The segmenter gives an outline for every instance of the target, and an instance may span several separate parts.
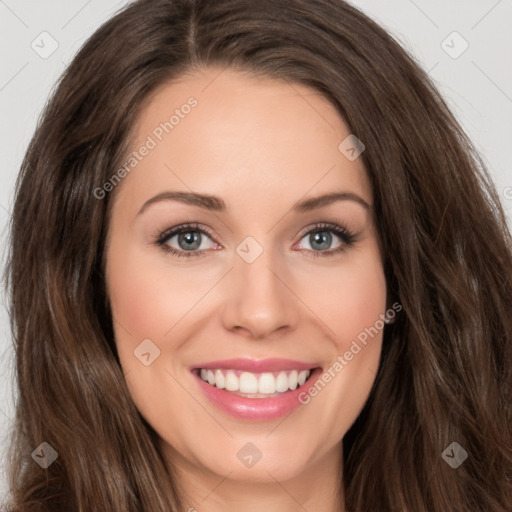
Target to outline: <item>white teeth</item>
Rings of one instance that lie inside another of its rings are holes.
[[[283,393],[289,390],[293,390],[303,385],[311,374],[311,370],[304,370],[300,371],[296,370],[271,373],[269,372],[265,373],[237,372],[231,370],[211,369],[213,370],[200,369],[200,376],[202,380],[220,389],[224,389],[234,392],[238,391],[241,393],[249,395],[273,395],[276,393]]]
[[[258,393],[258,381],[257,377],[253,374],[248,372],[244,372],[240,375],[239,382],[239,389],[241,393]]]
[[[289,387],[288,384],[288,378],[285,372],[281,372],[278,376],[276,380],[276,391],[279,392],[283,392],[287,391]]]
[[[297,386],[298,376],[298,372],[295,370],[294,370],[290,373],[289,380],[289,385],[290,389],[294,390]]]
[[[276,389],[275,378],[272,373],[262,373],[259,379],[258,388],[258,392],[262,394],[270,394],[274,393]]]
[[[216,370],[215,373],[215,382],[214,384],[220,389],[224,389],[225,387],[225,377],[221,370]]]
[[[229,391],[238,391],[239,389],[239,380],[237,376],[232,372],[228,371],[226,375],[225,382],[225,388]]]

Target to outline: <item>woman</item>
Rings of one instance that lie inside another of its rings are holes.
[[[100,28],[76,56],[60,82],[28,150],[19,178],[13,217],[9,277],[19,394],[11,458],[12,510],[215,511],[219,510],[412,511],[508,511],[512,510],[511,375],[512,247],[502,208],[481,160],[423,71],[382,29],[347,3],[297,0],[284,2],[151,0],[135,2]]]

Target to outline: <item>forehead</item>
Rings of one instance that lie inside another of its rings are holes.
[[[348,189],[363,196],[371,203],[370,187],[361,159],[350,161],[339,146],[351,134],[334,106],[317,91],[301,84],[271,79],[255,78],[241,72],[225,69],[209,68],[179,78],[158,88],[147,101],[134,127],[131,150],[145,155],[137,161],[122,184],[123,193],[139,204],[144,198],[167,189],[192,190],[228,198],[243,197],[246,204],[251,198],[258,202],[259,207],[279,201],[294,201],[305,195],[316,195],[340,189]],[[151,149],[141,151],[144,146]]]

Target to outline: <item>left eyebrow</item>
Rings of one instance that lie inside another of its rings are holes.
[[[310,211],[332,204],[333,202],[347,200],[356,202],[368,210],[372,209],[370,204],[357,194],[350,192],[336,192],[328,194],[303,200],[297,203],[293,206],[293,210],[298,213],[301,213]]]

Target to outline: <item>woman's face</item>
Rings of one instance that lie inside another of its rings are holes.
[[[116,192],[107,244],[107,284],[112,308],[117,347],[131,395],[140,412],[161,438],[163,451],[184,473],[220,481],[218,477],[259,482],[300,478],[315,469],[317,475],[330,474],[338,467],[342,438],[357,417],[369,395],[378,368],[382,337],[382,319],[386,309],[386,286],[371,207],[373,199],[365,169],[347,129],[332,105],[316,91],[294,83],[258,80],[230,70],[208,69],[158,89],[138,120],[132,149],[138,154],[128,156],[123,179]],[[180,234],[169,231],[189,222]]]

